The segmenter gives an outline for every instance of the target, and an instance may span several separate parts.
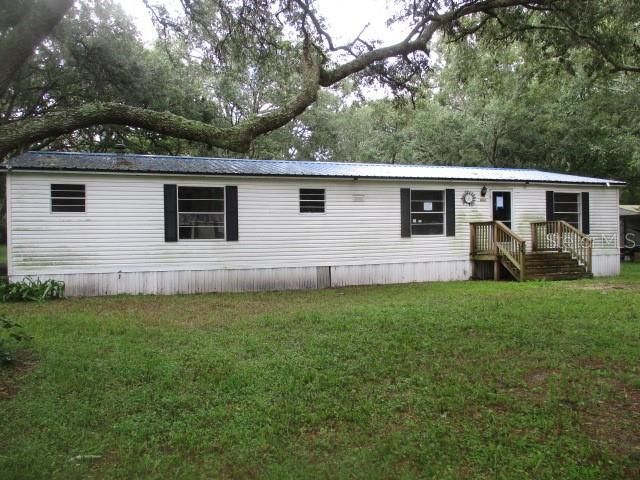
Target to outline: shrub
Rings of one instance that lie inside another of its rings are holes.
[[[22,331],[22,326],[14,321],[5,317],[0,314],[0,365],[11,363],[15,360],[14,354],[15,348],[15,343],[33,339],[33,338]]]
[[[63,282],[50,279],[44,280],[27,278],[18,282],[7,282],[0,284],[0,300],[5,301],[34,301],[41,302],[48,299],[58,299],[64,297],[64,290],[65,286]]]

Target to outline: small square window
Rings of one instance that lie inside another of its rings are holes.
[[[84,184],[51,184],[51,212],[86,212],[86,193]]]
[[[325,213],[325,189],[300,189],[299,193],[300,205],[300,213]]]

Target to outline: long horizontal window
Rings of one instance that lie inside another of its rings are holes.
[[[86,212],[86,192],[84,184],[51,184],[51,212]]]
[[[305,213],[325,213],[325,189],[317,189],[301,188],[299,192],[300,206],[300,212]]]
[[[577,193],[572,193],[554,192],[554,220],[563,220],[575,227],[576,229],[580,229],[580,195]]]
[[[194,187],[178,186],[178,223],[179,239],[224,239],[225,235],[224,200],[224,187]]]
[[[444,216],[444,191],[440,190],[411,190],[411,235],[439,235],[444,233],[444,225],[445,221]]]

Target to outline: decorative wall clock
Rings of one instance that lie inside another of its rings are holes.
[[[475,204],[476,200],[476,194],[473,192],[469,191],[465,191],[463,195],[462,196],[462,201],[464,205],[466,205],[471,206]]]

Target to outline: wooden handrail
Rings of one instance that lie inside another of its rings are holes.
[[[519,260],[512,256],[510,252],[501,245],[498,244],[497,247],[498,251],[516,266],[519,262]]]
[[[590,237],[563,220],[556,220],[554,221],[535,222],[531,224],[532,234],[532,247],[534,251],[554,251],[570,253],[573,258],[577,259],[579,263],[583,265],[588,273],[592,273],[592,241]]]
[[[504,230],[508,232],[508,234],[515,238],[516,240],[521,242],[525,242],[525,240],[517,234],[514,232],[502,222],[500,221],[496,221],[494,222]]]
[[[591,241],[590,237],[582,232],[572,225],[567,222],[563,220],[558,221],[563,224],[565,228],[570,229],[568,230],[572,231],[579,236],[587,240]]]
[[[499,255],[507,258],[512,265],[505,265],[518,280],[523,281],[525,277],[525,266],[526,244],[525,240],[520,237],[503,223],[499,221],[494,221],[496,232],[494,236],[496,244],[496,250]],[[514,268],[508,268],[512,266]]]
[[[524,280],[525,274],[525,266],[526,244],[525,240],[519,236],[503,223],[499,221],[491,221],[487,222],[473,222],[470,224],[471,230],[471,255],[492,255],[497,259],[502,258],[507,259],[503,263],[518,280]]]

